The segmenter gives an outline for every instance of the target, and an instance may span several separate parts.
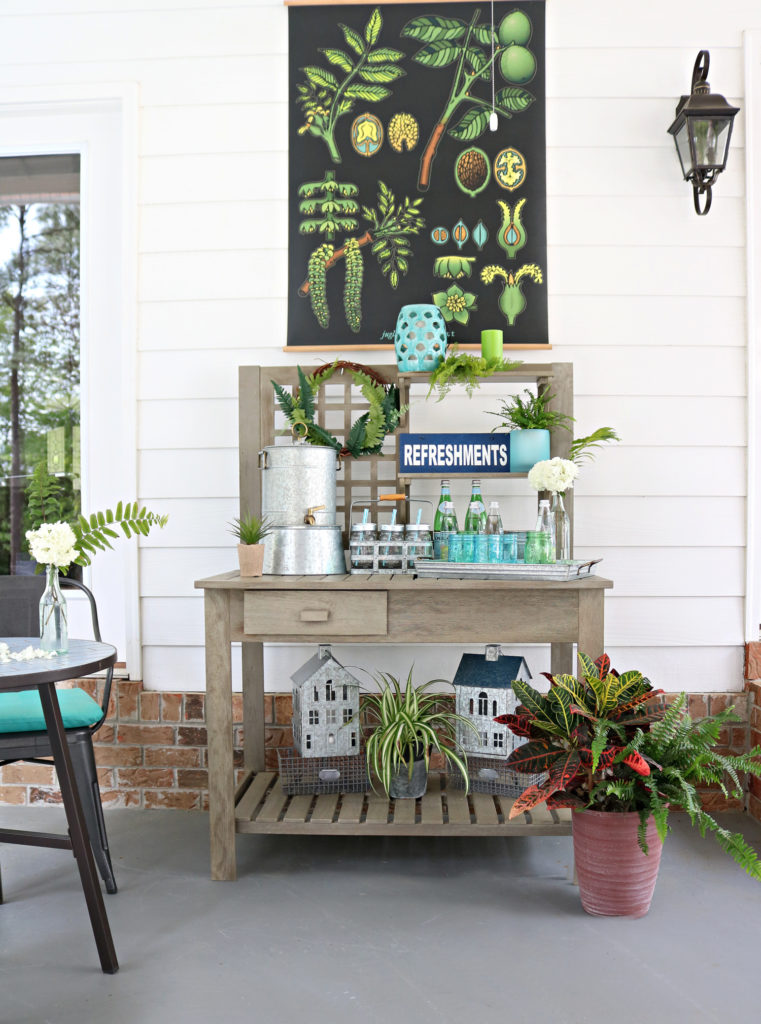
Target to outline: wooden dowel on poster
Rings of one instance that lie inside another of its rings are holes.
[[[370,351],[394,351],[394,345],[362,345],[353,350],[345,349],[340,349],[335,346],[324,345],[326,346],[283,346],[281,350],[288,353],[303,352],[336,352],[341,351],[342,355],[347,351],[365,352]],[[523,344],[512,349],[508,344],[503,347],[506,355],[510,352],[520,352],[526,350],[541,350],[548,351],[552,349],[552,345],[548,344],[536,343],[538,344]],[[480,344],[458,343],[458,350],[467,350],[480,351]]]

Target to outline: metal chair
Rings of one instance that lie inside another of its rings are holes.
[[[59,689],[58,697],[76,779],[94,858],[109,893],[116,893],[117,887],[112,867],[96,769],[92,737],[105,720],[112,686],[113,668],[108,668],[101,705],[81,689]],[[19,761],[48,764],[40,759],[52,756],[39,697],[36,691],[0,694],[0,766]],[[0,576],[0,637],[39,636],[39,604],[45,585],[44,576]],[[77,580],[60,577],[61,588],[83,592],[89,601],[94,639],[101,642],[96,603],[92,592]]]

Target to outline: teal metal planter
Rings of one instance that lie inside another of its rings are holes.
[[[550,458],[550,432],[546,429],[526,429],[510,431],[510,472],[528,472],[536,463]]]

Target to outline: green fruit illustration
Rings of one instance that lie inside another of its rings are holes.
[[[502,54],[500,58],[500,72],[505,81],[515,84],[527,84],[536,74],[536,59],[531,51],[520,45],[510,45]]]
[[[529,42],[532,32],[532,24],[525,12],[515,9],[504,17],[501,21],[498,30],[498,38],[500,45],[505,46],[517,45],[524,46]]]

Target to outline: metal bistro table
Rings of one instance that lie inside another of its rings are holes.
[[[70,836],[0,828],[0,842],[58,848],[72,850],[76,859],[102,968],[105,973],[112,974],[118,972],[118,964],[74,775],[55,686],[55,682],[85,676],[113,665],[116,659],[116,649],[111,645],[90,641],[73,639],[69,641],[69,651],[52,659],[39,659],[0,664],[0,691],[17,691],[37,688],[39,693],[64,805]],[[6,643],[12,652],[39,646],[39,637],[25,638],[0,638],[0,642]]]
[[[594,576],[574,582],[425,579],[409,575],[285,576],[241,577],[234,571],[195,582],[204,591],[211,858],[211,878],[232,881],[236,876],[235,833],[366,835],[567,835],[571,833],[570,812],[540,807],[510,822],[508,799],[447,789],[445,778],[432,777],[423,800],[392,802],[376,793],[285,796],[275,772],[265,771],[263,642],[403,643],[550,643],[552,672],[573,672],[573,645],[594,658],[603,653],[603,598],[612,581]],[[231,643],[242,642],[245,766],[250,772],[236,792],[233,762]]]

